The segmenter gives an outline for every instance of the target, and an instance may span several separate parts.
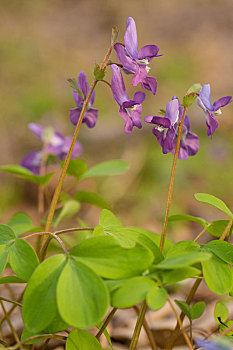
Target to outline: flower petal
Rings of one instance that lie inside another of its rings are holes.
[[[210,101],[210,84],[204,84],[202,87],[202,88],[199,93],[199,98],[202,102],[206,108],[207,109],[210,111],[213,111],[214,109],[214,108]],[[202,107],[200,104],[198,105]]]
[[[138,55],[138,59],[144,59],[146,58],[150,60],[154,57],[157,57],[159,49],[160,48],[156,45],[145,45],[147,46],[143,46],[139,51]]]
[[[205,112],[206,119],[207,131],[207,135],[212,137],[212,136],[214,132],[217,128],[218,127],[218,123],[215,116],[208,111]]]
[[[65,140],[64,146],[62,147],[58,156],[59,156],[59,159],[63,159],[66,158],[68,152],[71,145],[72,139],[72,137],[66,137]],[[73,159],[74,158],[78,156],[82,151],[82,146],[77,140],[76,143],[75,143],[71,158]]]
[[[172,125],[173,125],[177,122],[179,115],[179,103],[178,99],[174,99],[169,102],[168,102],[166,106],[166,110],[165,117],[166,117],[170,120]]]
[[[214,101],[213,107],[214,105],[214,111],[216,111],[220,108],[223,107],[228,104],[232,102],[232,96],[227,96],[220,98],[220,99],[215,102]]]
[[[114,48],[115,50],[118,62],[123,66],[123,69],[126,74],[134,74],[136,70],[136,64],[134,60],[130,57],[126,55],[126,52],[124,47],[120,44],[115,44]]]
[[[146,97],[145,93],[144,93],[140,91],[139,91],[135,93],[134,96],[133,101],[138,104],[140,104],[144,101]]]
[[[150,91],[155,95],[157,90],[157,82],[156,78],[152,77],[146,77],[141,84],[142,86],[142,88],[144,88]]]
[[[73,125],[77,125],[78,121],[80,116],[81,110],[80,108],[73,108],[71,109],[70,110],[70,120]]]
[[[114,99],[121,107],[124,101],[130,101],[126,93],[125,87],[123,79],[120,68],[116,65],[114,64],[110,67],[112,67],[113,75],[112,74],[111,86]]]
[[[171,127],[171,123],[170,119],[166,118],[167,117],[152,116],[148,116],[144,118],[144,122],[145,120],[146,122],[160,126],[166,129],[170,129]]]
[[[125,122],[125,126],[124,131],[127,133],[131,133],[133,128],[133,126],[135,126],[139,128],[142,128],[141,122],[141,118],[142,106],[140,105],[136,105],[136,108],[130,110],[130,109],[126,111],[125,109],[121,108],[120,107],[119,112],[121,116]]]
[[[87,111],[84,116],[83,120],[83,124],[84,122],[89,128],[93,128],[96,125],[98,116],[98,109],[94,109],[92,108],[88,110]]]
[[[126,47],[127,52],[132,58],[137,59],[138,57],[138,47],[137,34],[136,25],[134,19],[131,17],[130,16],[127,20],[127,28],[124,37],[125,49]]]
[[[147,76],[147,72],[146,67],[145,65],[137,65],[136,67],[136,71],[134,76],[132,80],[132,84],[133,86],[137,86],[140,82],[141,84]]]
[[[34,123],[30,123],[29,122],[28,127],[38,138],[42,139],[43,131],[43,127],[38,124]]]
[[[93,106],[95,98],[95,90],[94,90],[90,98],[89,102],[89,106]]]
[[[21,162],[21,166],[25,167],[33,173],[37,175],[40,173],[40,166],[42,158],[42,151],[38,152],[36,152],[32,151],[27,154],[26,155],[22,160]]]
[[[84,99],[77,93],[75,89],[73,89],[73,96],[76,106],[81,108],[83,104]]]
[[[188,155],[190,156],[194,156],[198,151],[200,146],[199,143],[199,137],[195,133],[189,132],[186,137],[186,144],[188,151]]]
[[[78,79],[78,84],[80,89],[84,96],[85,99],[89,91],[89,87],[87,78],[84,72],[82,70],[79,74]]]
[[[166,132],[162,131],[160,132],[158,129],[154,128],[153,130],[153,134],[155,135],[159,143],[162,148],[162,152],[165,154],[166,154],[172,151],[173,147],[173,140],[175,136],[175,133],[174,128],[170,129],[169,128]]]

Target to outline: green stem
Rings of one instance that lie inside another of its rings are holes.
[[[187,107],[184,107],[183,115],[178,127],[178,132],[176,146],[175,152],[173,160],[171,175],[168,193],[168,194],[165,217],[163,227],[163,229],[160,242],[160,249],[163,253],[165,241],[167,229],[168,220],[171,202],[173,189],[175,173],[177,162],[181,137],[184,120],[187,109]]]
[[[204,233],[205,233],[208,226],[205,226],[197,236],[194,240],[195,243]]]
[[[132,339],[129,350],[135,350],[137,345],[140,333],[143,323],[147,308],[147,305],[145,300],[144,300],[141,307],[139,315],[137,321],[134,331]]]
[[[21,307],[24,306],[20,303],[16,301],[11,300],[3,297],[0,297],[0,301],[1,300],[8,302],[17,306]]]
[[[144,317],[143,323],[143,327],[146,333],[152,350],[157,350],[157,348],[154,337],[147,322],[145,318]],[[140,309],[136,306],[133,307],[139,317],[140,311]]]
[[[103,333],[109,323],[117,310],[117,308],[113,308],[107,317],[101,328],[99,330],[95,337],[98,339],[100,338],[100,337]]]
[[[95,77],[92,83],[88,94],[85,100],[84,101],[80,116],[73,136],[70,148],[67,154],[63,168],[60,176],[59,181],[55,190],[52,201],[50,207],[45,228],[45,231],[50,231],[54,215],[59,198],[62,187],[66,174],[72,154],[74,148],[79,132],[84,116],[88,106],[89,101],[98,81]],[[113,49],[114,45],[113,43],[112,43],[108,50],[101,67],[102,70],[106,67],[107,63]],[[45,257],[46,253],[46,249],[43,249],[43,245],[45,244],[46,238],[45,236],[42,244],[42,248],[41,259],[43,261]]]
[[[20,340],[11,322],[6,310],[2,301],[1,299],[0,302],[0,303],[3,310],[4,314],[6,318],[7,323],[8,323],[14,337],[17,344],[17,348],[18,347],[23,350],[23,348],[20,342]]]
[[[231,228],[232,224],[232,220],[230,220],[224,231],[219,239],[220,240],[224,240],[226,237]]]

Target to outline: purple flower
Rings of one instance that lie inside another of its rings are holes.
[[[134,74],[132,82],[133,86],[137,86],[140,82],[143,87],[155,94],[157,89],[157,80],[153,77],[148,77],[147,75],[150,69],[149,67],[149,63],[154,57],[163,56],[159,54],[159,47],[155,45],[149,45],[143,46],[138,52],[138,46],[136,26],[135,22],[133,18],[129,17],[127,20],[127,28],[124,37],[124,42],[125,46],[119,43],[114,46],[119,63],[123,66],[123,71],[127,74]]]
[[[203,340],[200,339],[196,339],[195,342],[197,345],[197,346],[207,350],[232,350],[232,347],[221,345],[216,342]]]
[[[216,119],[216,115],[220,115],[222,113],[221,112],[220,108],[232,102],[232,96],[228,96],[220,98],[219,100],[215,101],[213,105],[211,104],[210,99],[210,85],[208,84],[204,84],[201,89],[198,96],[197,101],[198,105],[204,110],[206,118],[207,130],[207,136],[211,135],[211,137],[218,126],[218,123]]]
[[[166,154],[173,151],[173,142],[175,135],[175,125],[177,122],[179,118],[180,112],[179,100],[175,97],[174,99],[167,103],[166,108],[165,116],[164,117],[152,116],[147,116],[145,119],[146,122],[150,123],[155,125],[153,132],[162,148],[163,153]]]
[[[77,90],[73,90],[73,96],[77,107],[75,108],[70,109],[70,120],[72,124],[77,125],[80,115],[84,101],[85,100],[87,96],[89,91],[89,87],[87,78],[84,72],[82,70],[79,74],[78,79],[78,84],[79,88],[83,95],[83,97],[79,95],[76,91]],[[89,128],[93,128],[96,124],[98,116],[98,109],[96,109],[90,108],[93,106],[95,98],[95,92],[94,90],[90,98],[87,109],[82,122],[86,124]]]
[[[194,133],[190,132],[190,122],[188,116],[185,116],[184,122],[181,135],[180,145],[178,154],[178,158],[184,160],[188,159],[188,156],[193,156],[198,152],[199,148],[199,137]],[[174,155],[176,146],[177,139],[178,125],[176,125],[176,132],[175,136],[173,140],[173,148],[172,152]]]
[[[111,86],[113,94],[114,99],[120,107],[119,112],[121,116],[125,122],[125,127],[124,129],[126,133],[131,133],[134,125],[135,126],[142,129],[141,121],[141,117],[142,107],[141,103],[145,100],[145,94],[142,92],[135,92],[133,100],[130,100],[126,93],[125,87],[123,79],[120,68],[114,64],[112,66],[113,76],[112,74]]]
[[[27,154],[21,161],[21,165],[29,170],[35,174],[40,174],[40,168],[44,151],[48,155],[52,155],[56,156],[60,160],[65,158],[67,154],[71,144],[72,138],[70,137],[65,137],[61,134],[59,132],[55,132],[52,128],[44,128],[40,125],[33,123],[29,123],[29,129],[44,143],[45,147],[43,150],[36,152],[32,151]],[[77,141],[75,144],[71,158],[77,157],[82,151],[82,145]]]

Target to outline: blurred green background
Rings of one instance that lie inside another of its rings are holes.
[[[120,30],[119,38],[122,42],[128,16],[133,16],[137,25],[139,47],[148,44],[157,44],[164,56],[153,60],[151,64],[151,74],[158,79],[158,91],[155,97],[149,91],[143,106],[142,118],[149,114],[157,115],[174,94],[181,98],[193,83],[210,83],[212,88],[212,101],[232,93],[233,53],[232,45],[233,13],[233,0],[147,0],[143,1],[131,0],[126,1],[98,0],[42,0],[38,1],[20,0],[1,1],[0,46],[0,132],[1,164],[18,164],[27,151],[40,149],[40,143],[28,129],[27,124],[31,121],[53,126],[66,134],[73,134],[74,128],[69,121],[69,108],[74,107],[72,91],[65,79],[77,76],[80,70],[84,70],[89,80],[93,78],[93,70],[95,63],[101,63],[109,44],[112,25],[117,25]],[[151,131],[151,126],[144,123],[142,131],[134,129],[132,135],[126,135],[123,130],[124,124],[118,113],[118,107],[112,97],[110,89],[103,84],[99,84],[96,94],[95,108],[100,109],[98,124],[94,129],[89,129],[84,125],[81,130],[80,139],[85,149],[81,157],[91,166],[101,161],[119,158],[129,161],[132,169],[125,175],[82,183],[82,188],[95,190],[107,199],[124,224],[142,226],[159,232],[164,214],[172,160],[172,154],[164,155]],[[195,201],[193,194],[197,192],[208,192],[221,198],[233,208],[232,165],[233,143],[232,145],[233,105],[223,108],[223,113],[219,118],[219,127],[211,140],[207,135],[204,114],[196,105],[191,108],[189,114],[192,130],[200,136],[200,150],[196,156],[178,163],[171,212],[202,216],[208,220],[222,218],[220,213]],[[0,194],[0,207],[1,221],[5,222],[14,212],[24,210],[36,218],[36,190],[34,186],[16,179],[12,176],[1,173]],[[84,207],[79,216],[90,224],[96,224],[100,209]],[[180,225],[176,239],[187,238],[190,231],[190,224]],[[130,85],[132,77],[124,76],[128,94],[131,98],[137,89]],[[56,183],[56,178],[50,187],[51,192]],[[111,77],[110,71],[105,78],[110,81]],[[196,234],[200,228],[194,226]],[[111,59],[115,60],[114,53]]]

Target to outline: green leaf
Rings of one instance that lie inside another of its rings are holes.
[[[226,326],[221,324],[220,328],[219,330],[220,334],[228,328],[233,325],[233,320],[229,321],[225,323],[226,325]],[[233,336],[233,332],[232,330],[228,332],[225,336],[226,337],[230,337],[231,341]],[[228,342],[227,346],[228,345],[228,349],[230,349],[229,346],[233,345],[232,344],[232,342],[229,344]]]
[[[26,288],[24,296],[24,300],[23,304],[22,315],[25,326],[28,330],[34,333],[38,333],[45,329],[46,327],[50,325],[57,313],[56,298],[56,293],[57,283],[60,275],[64,267],[66,259],[65,255],[60,254],[51,257],[46,260],[41,264],[38,267],[33,274]]]
[[[76,192],[74,198],[80,202],[82,202],[94,205],[101,208],[105,208],[107,209],[111,207],[109,205],[105,199],[93,192],[83,190],[79,190],[81,191]]]
[[[7,224],[10,226],[17,236],[18,235],[19,235],[33,229],[34,227],[32,220],[30,217],[30,216],[23,212],[19,212],[15,214],[14,214]]]
[[[18,238],[16,238],[15,242],[12,247],[10,251],[10,264],[12,268],[16,275],[18,275],[22,280],[27,281],[29,280],[32,274],[36,268],[39,264],[39,261],[37,256],[34,250],[28,242],[22,239]]]
[[[210,259],[206,261],[202,261],[203,273],[206,283],[210,290],[219,295],[223,295],[227,294],[231,290],[233,282],[232,273],[230,268],[229,265],[220,259],[214,254],[211,254],[211,258]],[[210,252],[210,250],[206,248],[205,249],[205,250]]]
[[[98,164],[90,169],[87,170],[81,177],[81,179],[84,179],[92,177],[101,176],[108,176],[113,175],[122,174],[129,170],[129,165],[126,161],[118,160],[110,160],[112,161],[108,161]]]
[[[54,225],[55,229],[61,221],[66,218],[68,218],[74,216],[78,212],[80,208],[80,204],[78,201],[74,200],[68,200],[64,205],[55,221]]]
[[[16,236],[13,230],[8,226],[4,224],[0,224],[0,245],[4,245],[11,244],[16,238]]]
[[[25,283],[27,282],[23,280],[16,276],[8,276],[0,278],[0,284],[16,283]],[[1,248],[0,246],[0,250],[1,252]]]
[[[17,165],[8,165],[4,166],[0,166],[0,169],[6,172],[11,173],[18,176],[23,179],[37,184],[43,186],[47,185],[48,183],[51,179],[54,174],[52,173],[45,175],[46,176],[35,175],[27,169],[21,166]]]
[[[99,65],[96,65],[94,69],[94,75],[97,80],[102,80],[104,78],[106,71],[106,67],[103,69],[101,69]]]
[[[21,341],[22,341],[33,336],[45,334],[43,332],[37,333],[33,333],[29,331],[25,328],[24,328],[21,335]],[[23,344],[34,344],[40,342],[44,340],[44,338],[39,338],[32,340],[25,343]]]
[[[194,251],[198,253],[202,252],[199,245],[196,243],[192,241],[182,241],[177,243],[167,252],[166,258],[170,257],[184,253],[193,253]]]
[[[188,251],[189,252],[185,252],[169,257],[167,257],[161,262],[157,265],[157,268],[162,269],[174,269],[186,267],[195,264],[199,262],[208,261],[208,259],[212,256],[208,253],[204,252],[199,252],[197,251],[192,253]]]
[[[87,165],[83,160],[77,159],[71,159],[67,170],[67,174],[70,175],[77,177],[78,179],[84,174],[87,169]],[[64,166],[65,160],[62,160],[61,163],[61,168]]]
[[[161,309],[165,304],[167,300],[167,292],[165,288],[161,288],[157,286],[156,285],[147,295],[146,300],[148,305],[151,309],[156,311],[157,310]]]
[[[200,225],[204,227],[208,225],[208,222],[202,218],[198,217],[191,216],[191,215],[178,214],[176,215],[169,216],[169,222],[178,221],[190,221],[199,223]]]
[[[111,279],[121,279],[135,276],[145,271],[151,264],[153,260],[153,255],[150,250],[139,244],[136,244],[134,248],[123,248],[114,238],[107,236],[97,236],[88,239],[71,249],[70,254],[71,256],[75,256],[77,260],[90,267],[98,274],[103,277]]]
[[[218,317],[219,319],[220,317],[221,322],[226,322],[228,317],[228,309],[224,302],[218,301],[215,306],[214,315],[215,319],[218,324],[220,324]]]
[[[201,90],[202,86],[200,83],[195,83],[197,84],[194,84],[188,89],[187,94],[193,93],[197,93]]]
[[[116,280],[104,280],[105,285],[106,285],[108,290],[110,293],[122,286],[122,284],[127,280],[125,279],[118,280],[120,279]]]
[[[173,270],[163,270],[162,273],[162,277],[163,283],[171,284],[176,283],[183,280],[197,276],[201,274],[201,272],[199,269],[192,267],[189,266],[189,267],[178,268]]]
[[[155,244],[153,240],[152,240],[147,236],[143,234],[139,233],[138,237],[137,238],[137,242],[138,242],[150,249],[154,256],[154,263],[157,264],[163,260],[164,258],[164,257],[157,245]]]
[[[197,95],[193,93],[192,93],[188,95],[185,95],[183,98],[183,106],[186,107],[190,107],[195,101],[197,97]]]
[[[184,314],[190,319],[192,319],[191,314],[191,310],[189,306],[186,302],[182,301],[175,300],[175,302],[179,307]]]
[[[145,229],[144,228],[134,227],[136,226],[131,226],[127,228],[130,228],[148,237],[149,238],[159,247],[160,243],[161,235]],[[165,241],[164,250],[165,254],[172,246],[173,245],[171,241],[166,238]]]
[[[0,277],[5,268],[7,263],[9,251],[10,249],[10,245],[1,245],[0,248]]]
[[[203,313],[205,309],[206,305],[204,301],[200,301],[202,302],[198,302],[193,305],[191,309],[191,317],[192,319],[196,319],[200,317]]]
[[[126,227],[117,227],[113,226],[115,227],[108,227],[104,228],[104,233],[115,238],[119,243],[122,247],[127,248],[131,248],[135,246],[138,237],[138,233]]]
[[[80,329],[76,329],[69,333],[66,344],[66,350],[103,350],[103,349],[97,339],[90,333],[86,331]]]
[[[222,234],[226,228],[229,222],[228,220],[217,220],[212,222],[211,222],[207,228],[206,229],[207,232],[214,237],[218,237],[217,238],[221,237]]]
[[[57,289],[57,300],[59,312],[64,320],[71,325],[75,327],[86,328],[91,328],[101,321],[108,309],[109,305],[109,297],[106,286],[99,276],[95,272],[85,265],[74,259],[69,259],[59,278]]]
[[[225,241],[215,240],[213,240],[205,245],[205,247],[211,250],[217,257],[226,262],[232,265],[233,265],[233,246],[229,243]]]
[[[130,279],[129,279],[124,283],[116,290],[112,293],[111,298],[111,303],[113,307],[118,308],[126,308],[131,307],[137,304],[145,298],[148,292],[156,286],[156,283],[150,279],[151,278],[141,276],[137,276]]]
[[[195,196],[196,199],[201,202],[209,204],[215,207],[223,212],[227,215],[232,219],[233,219],[233,215],[231,211],[226,205],[223,201],[216,197],[212,195],[204,193],[196,193]]]
[[[77,93],[82,97],[83,97],[83,95],[79,88],[77,80],[74,78],[68,78],[67,80],[70,84],[71,87],[76,90]]]
[[[103,210],[102,210],[100,215],[99,224],[105,228],[108,227],[122,227],[121,223],[120,222],[117,218],[110,210],[105,209]]]

